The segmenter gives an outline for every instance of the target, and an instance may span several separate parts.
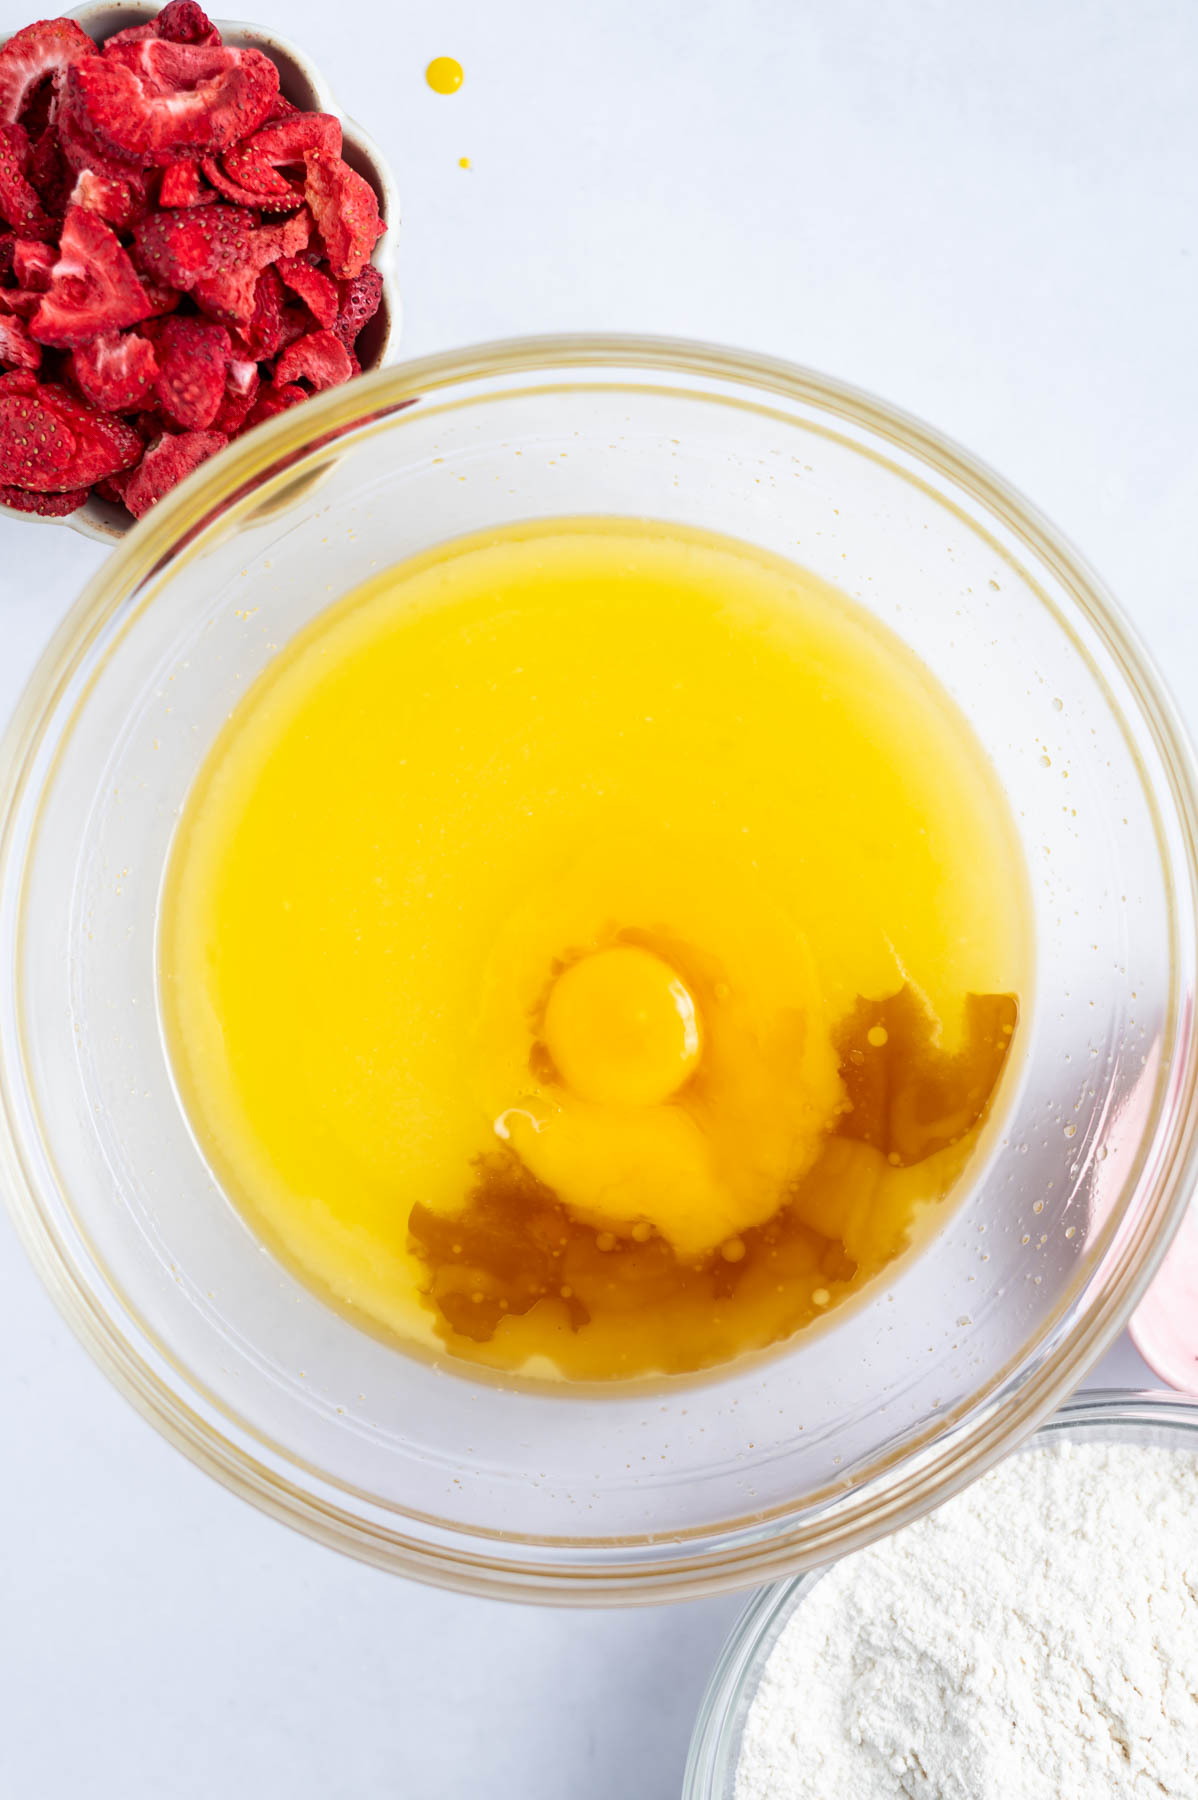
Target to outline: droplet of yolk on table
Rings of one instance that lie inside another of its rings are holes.
[[[626,1107],[658,1105],[677,1092],[694,1071],[701,1055],[702,1035],[696,1007],[686,986],[667,962],[644,948],[624,946],[598,951],[567,968],[556,980],[546,1006],[543,1040],[560,1078],[577,1097],[595,1104]]]
[[[464,74],[461,64],[452,57],[443,56],[432,59],[426,70],[426,80],[430,88],[435,92],[442,95],[449,95],[457,91],[462,85]]]

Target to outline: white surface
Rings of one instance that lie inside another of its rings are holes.
[[[1001,8],[976,0],[605,0],[591,6],[546,0],[413,0],[400,10],[377,0],[261,0],[257,15],[309,48],[344,104],[393,159],[406,212],[401,261],[410,354],[512,332],[591,327],[682,332],[770,350],[859,382],[958,436],[1036,498],[1114,584],[1198,725],[1198,447],[1198,107],[1198,10],[1191,0],[1009,0]],[[702,1684],[739,1601],[627,1615],[534,1612],[435,1594],[349,1564],[268,1522],[194,1471],[129,1411],[76,1347],[0,1223],[0,1796],[29,1800],[542,1800],[672,1800]],[[80,538],[0,518],[0,716],[6,714],[42,645],[104,552]],[[431,95],[421,72],[441,52],[463,61],[467,83],[452,99]],[[1106,1380],[1144,1384],[1147,1372],[1125,1343],[1102,1369]],[[0,32],[24,23],[38,8],[0,0]]]

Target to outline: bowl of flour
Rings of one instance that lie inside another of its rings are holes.
[[[1079,1396],[1000,1465],[923,1519],[831,1566],[760,1592],[741,1616],[713,1676],[694,1732],[683,1800],[1109,1800],[1194,1800],[1198,1793],[1198,1404],[1163,1395],[1104,1392]]]

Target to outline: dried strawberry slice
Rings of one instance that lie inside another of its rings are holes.
[[[0,317],[0,362],[10,367],[34,370],[39,367],[41,360],[41,348],[29,336],[25,326],[16,317]]]
[[[14,243],[12,268],[19,288],[37,293],[43,293],[49,291],[53,269],[59,253],[52,247],[36,240],[16,239]]]
[[[112,179],[127,181],[134,192],[144,197],[145,187],[145,173],[139,164],[121,156],[111,147],[95,136],[76,98],[68,91],[58,111],[56,123],[59,146],[69,166],[79,173],[86,171]]]
[[[350,379],[352,367],[346,347],[328,329],[308,333],[292,344],[279,355],[275,368],[275,379],[281,386],[305,379],[317,392]]]
[[[158,369],[158,361],[154,346],[149,340],[135,332],[122,335],[111,331],[100,335],[73,351],[72,368],[75,381],[85,398],[99,409],[112,412],[130,412],[142,409],[151,401]]]
[[[92,212],[119,231],[126,229],[142,209],[142,196],[134,191],[129,182],[108,177],[86,169],[77,176],[67,204],[80,206]]]
[[[224,433],[210,430],[186,432],[178,435],[164,434],[148,447],[132,475],[119,484],[126,507],[139,519],[161,497],[229,441]]]
[[[197,283],[192,292],[196,304],[208,317],[228,326],[238,327],[247,325],[253,315],[258,278],[257,270],[251,263],[239,269],[220,273]]]
[[[58,76],[68,65],[95,52],[95,45],[77,23],[65,17],[32,24],[16,32],[0,50],[0,124],[14,123],[19,119],[35,88],[49,75]]]
[[[50,241],[57,236],[58,224],[46,211],[36,190],[27,178],[29,147],[27,134],[21,124],[0,125],[0,215],[20,236]]]
[[[153,39],[106,45],[104,53],[83,58],[68,71],[68,90],[83,109],[91,130],[126,156],[144,163],[169,162],[180,150],[220,151],[261,125],[272,109],[279,81],[275,65],[262,52]]]
[[[65,517],[79,509],[89,497],[89,489],[85,487],[52,493],[36,493],[16,486],[0,486],[0,504],[15,511],[46,517]]]
[[[31,334],[41,342],[57,347],[72,347],[105,330],[118,329],[148,317],[152,306],[139,282],[131,260],[111,228],[84,207],[71,206],[64,222],[57,261],[51,273],[51,284],[31,322]]]
[[[135,252],[139,265],[155,278],[181,290],[191,289],[198,283],[250,263],[250,244],[254,231],[253,215],[244,209],[219,202],[209,206],[182,208],[147,215],[134,226]]]
[[[187,430],[204,430],[212,424],[220,408],[226,389],[226,368],[233,350],[228,331],[221,325],[202,320],[177,316],[167,320],[157,341],[159,371],[155,387],[156,396],[167,421]]]
[[[0,313],[20,318],[27,321],[31,318],[41,304],[42,296],[41,292],[15,288],[11,289],[0,288]]]
[[[234,359],[227,365],[225,393],[214,422],[214,429],[221,431],[231,438],[239,432],[257,399],[261,383],[257,364],[247,359]]]
[[[335,157],[340,156],[342,137],[340,122],[333,115],[322,113],[296,113],[288,119],[267,125],[226,153],[222,163],[227,176],[248,191],[270,196],[273,201],[285,205],[299,198],[297,190],[278,170],[289,166],[297,170],[301,183],[304,177],[304,156],[310,150],[323,150]]]
[[[285,256],[296,256],[307,248],[312,234],[312,216],[305,205],[294,217],[260,227],[254,234],[251,255],[257,266],[262,268]]]
[[[249,429],[310,398],[307,390],[295,384],[264,383],[258,399],[247,417],[243,429]]]
[[[72,184],[72,173],[59,147],[57,129],[51,126],[43,130],[31,143],[26,174],[48,212],[57,217],[63,215]]]
[[[258,277],[255,284],[252,309],[238,335],[247,355],[255,361],[266,361],[274,356],[282,346],[282,322],[284,299],[284,288],[273,266],[267,266]]]
[[[274,265],[283,281],[304,303],[322,328],[329,329],[334,327],[339,311],[339,295],[336,283],[328,276],[301,257],[280,256]]]
[[[221,44],[220,33],[196,0],[168,0],[155,21],[158,34],[161,38],[176,42],[208,46]]]
[[[383,294],[383,280],[379,270],[368,264],[357,277],[340,283],[340,306],[336,322],[332,328],[348,350],[352,350],[360,332],[378,310]]]
[[[305,153],[305,195],[324,245],[332,274],[341,278],[351,278],[359,274],[369,259],[373,246],[385,229],[374,193],[366,181],[340,158],[318,149]]]
[[[217,198],[212,188],[205,188],[201,180],[199,169],[194,161],[181,159],[169,165],[164,171],[159,191],[158,204],[164,208],[183,208],[211,203]]]
[[[285,193],[256,191],[232,179],[214,157],[203,157],[201,167],[208,181],[228,199],[241,206],[277,212],[285,211],[303,204],[303,194],[284,182]]]
[[[76,459],[78,445],[74,433],[40,395],[12,394],[6,390],[0,393],[0,482],[38,491],[49,491],[79,485],[68,472]]]
[[[124,419],[96,410],[58,384],[43,384],[38,388],[36,398],[51,408],[60,422],[73,433],[76,443],[76,454],[69,471],[72,485],[87,486],[132,467],[141,455],[142,441],[136,430]]]

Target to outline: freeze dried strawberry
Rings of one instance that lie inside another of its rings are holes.
[[[151,323],[160,316],[170,314],[178,308],[182,297],[181,292],[167,284],[158,282],[152,277],[144,273],[139,277],[151,309],[146,322]]]
[[[98,138],[93,131],[75,96],[68,90],[55,118],[60,150],[69,166],[78,173],[89,171],[116,181],[125,180],[135,192],[144,195],[145,173],[139,164],[118,154],[115,149]]]
[[[37,390],[36,399],[51,409],[59,422],[73,434],[76,446],[74,458],[68,472],[73,485],[85,486],[129,468],[140,458],[143,440],[128,422],[111,414],[96,410],[60,385],[44,383]]]
[[[261,383],[257,364],[247,359],[233,359],[227,367],[225,393],[213,424],[215,428],[231,438],[239,432],[257,399]]]
[[[155,387],[156,398],[167,420],[187,430],[202,430],[213,424],[226,390],[226,366],[233,350],[228,332],[223,326],[202,320],[174,316],[166,322],[159,337],[157,348],[159,371]]]
[[[282,346],[282,332],[281,328],[284,300],[284,288],[274,268],[268,265],[256,280],[252,311],[240,334],[248,356],[257,361],[266,361],[273,357]]]
[[[283,281],[304,303],[322,328],[329,329],[334,326],[339,310],[339,297],[337,285],[330,277],[300,257],[281,256],[274,265]]]
[[[201,167],[208,181],[228,199],[241,206],[279,212],[302,205],[303,193],[284,183],[286,198],[277,192],[267,193],[250,189],[230,177],[217,159],[205,156],[201,161]]]
[[[359,274],[369,259],[373,246],[385,229],[374,193],[366,181],[340,158],[316,148],[305,154],[305,195],[324,244],[331,271],[336,277],[351,278]]]
[[[307,248],[312,234],[312,216],[305,205],[291,218],[259,227],[254,233],[251,248],[251,257],[260,269],[275,262],[282,256],[295,256]]]
[[[0,395],[0,482],[38,491],[50,491],[78,484],[66,473],[76,458],[77,445],[74,433],[39,394],[12,394],[4,390]]]
[[[280,385],[272,382],[264,383],[258,399],[246,419],[244,429],[249,429],[310,398],[306,389],[293,384]]]
[[[0,126],[0,215],[20,236],[50,241],[57,235],[57,222],[47,213],[37,192],[26,177],[29,153],[27,133],[19,123]]]
[[[20,318],[28,322],[41,304],[41,292],[15,288],[0,288],[0,313]]]
[[[120,231],[127,228],[142,206],[141,196],[135,194],[129,182],[110,178],[86,169],[79,173],[69,196],[69,204],[83,207]]]
[[[298,203],[299,192],[278,170],[285,167],[295,168],[301,185],[305,175],[304,158],[307,151],[321,149],[333,156],[340,156],[342,137],[340,123],[332,114],[298,112],[287,119],[265,126],[224,155],[223,168],[228,177],[248,191],[271,197],[272,202],[279,205]]]
[[[173,436],[166,433],[147,448],[139,464],[129,477],[120,484],[125,506],[138,519],[161,497],[228,442],[226,435],[216,431],[191,431]]]
[[[69,207],[49,288],[31,322],[31,334],[41,342],[57,347],[72,347],[103,331],[133,324],[149,315],[150,303],[139,282],[131,260],[110,227],[82,206]]]
[[[220,45],[222,41],[218,30],[195,0],[168,0],[155,21],[158,34],[161,38],[176,42],[205,46]]]
[[[304,379],[319,391],[348,380],[352,372],[349,356],[345,346],[329,330],[317,330],[300,338],[279,355],[275,368],[275,379],[282,386]]]
[[[122,154],[144,163],[167,162],[182,150],[215,152],[230,146],[265,120],[272,108],[279,82],[276,67],[262,52],[154,39],[106,45],[104,52],[80,59],[68,72],[68,91],[82,108],[91,129]]]
[[[101,48],[102,52],[113,46],[129,43],[137,43],[160,35],[157,26],[157,18],[137,25],[126,27],[106,38]]]
[[[95,45],[74,20],[60,18],[32,24],[15,33],[0,50],[0,124],[11,124],[18,120],[38,85],[49,75],[61,80],[61,72],[70,64],[95,51]]]
[[[183,208],[211,203],[217,197],[211,188],[205,188],[201,180],[199,170],[194,161],[180,159],[167,167],[164,171],[160,187],[158,201],[160,208]]]
[[[0,486],[0,504],[13,510],[45,517],[62,517],[67,516],[79,509],[89,497],[89,491],[86,487],[50,493],[36,493],[16,486]]]
[[[371,265],[367,265],[355,278],[339,283],[340,305],[336,322],[332,328],[345,346],[351,351],[361,330],[377,312],[382,299],[383,283],[381,273]]]
[[[0,363],[13,367],[33,370],[39,367],[41,360],[41,349],[29,336],[25,326],[16,317],[0,317]]]
[[[250,261],[249,248],[254,229],[253,216],[244,209],[219,202],[212,205],[177,209],[148,214],[134,228],[135,252],[139,265],[150,275],[178,289],[187,290],[212,277],[244,266]]]
[[[46,210],[55,217],[62,217],[72,185],[72,172],[60,150],[56,128],[50,125],[35,137],[31,136],[28,164],[26,174],[28,179],[37,192]]]
[[[47,292],[50,286],[52,273],[58,254],[55,248],[35,240],[15,239],[13,249],[13,273],[19,288],[39,293]]]
[[[153,343],[136,332],[125,334],[110,332],[101,334],[73,351],[72,366],[75,381],[86,399],[99,409],[112,412],[131,412],[145,407],[151,399],[158,370],[158,360]]]

